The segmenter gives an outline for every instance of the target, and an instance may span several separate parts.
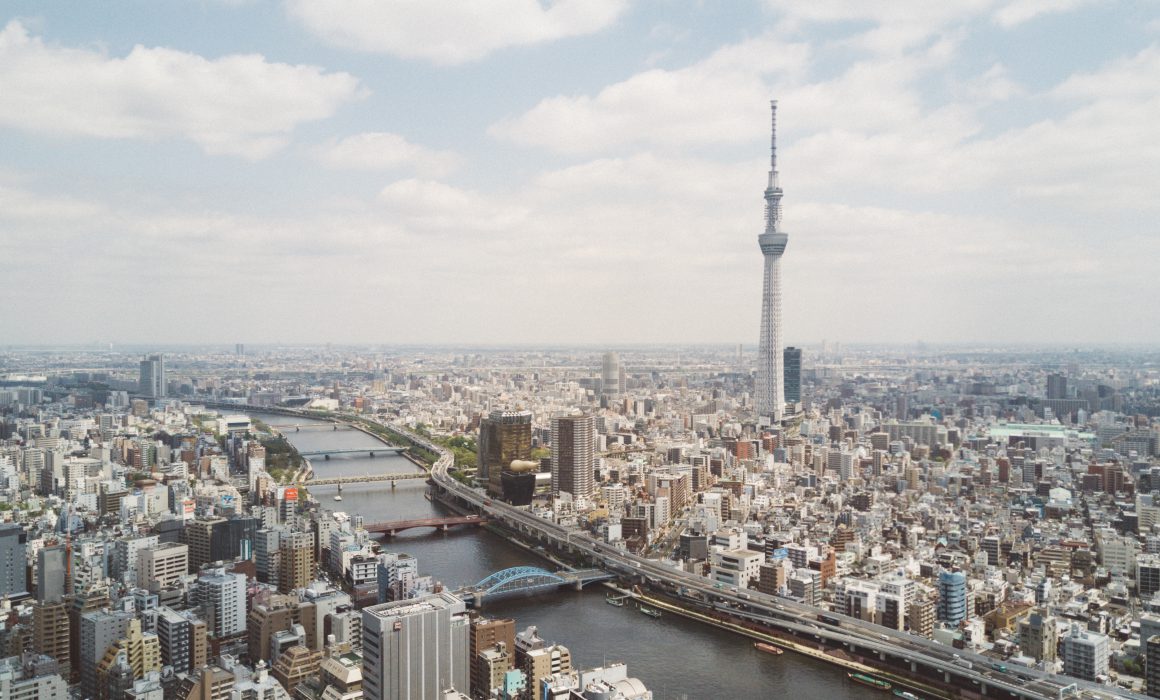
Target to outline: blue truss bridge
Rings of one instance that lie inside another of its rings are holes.
[[[615,576],[601,569],[566,570],[553,573],[538,567],[518,566],[493,573],[474,585],[458,590],[455,594],[474,607],[479,608],[483,606],[485,600],[489,600],[518,595],[528,595],[568,587],[579,590],[590,583],[612,580]]]

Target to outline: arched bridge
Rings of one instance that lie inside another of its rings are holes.
[[[430,527],[444,531],[454,526],[466,525],[481,526],[488,521],[476,515],[429,518],[374,523],[364,525],[364,529],[372,533],[380,533],[390,537],[399,532],[413,528]]]
[[[550,572],[539,567],[519,566],[493,573],[473,586],[456,591],[456,595],[476,607],[482,607],[484,599],[492,599],[510,595],[534,593],[556,589],[567,585],[579,591],[587,583],[610,580],[615,576],[601,569],[591,569]]]

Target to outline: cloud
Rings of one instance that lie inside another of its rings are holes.
[[[462,159],[454,152],[432,150],[410,142],[398,134],[382,132],[369,132],[355,135],[331,142],[317,150],[318,159],[328,167],[338,169],[383,170],[403,168],[413,169],[421,174],[435,177],[444,176],[459,167]]]
[[[124,58],[111,57],[96,51],[52,46],[31,35],[20,21],[11,21],[0,34],[0,125],[38,133],[113,139],[187,139],[209,153],[261,158],[283,147],[297,125],[330,117],[341,105],[360,96],[359,80],[345,73],[327,73],[318,67],[269,62],[258,54],[234,54],[211,60],[194,54],[163,48],[137,46]]]
[[[1010,29],[1027,22],[1045,15],[1073,11],[1087,5],[1093,4],[1094,0],[1014,0],[1001,7],[995,14],[995,23],[1005,29]]]
[[[664,147],[728,144],[748,141],[758,126],[766,123],[770,89],[765,77],[775,74],[783,82],[801,74],[810,56],[806,45],[788,43],[767,37],[720,49],[704,60],[679,70],[651,69],[609,86],[593,96],[559,96],[547,98],[522,115],[500,121],[488,130],[493,137],[523,145],[544,147],[567,154],[597,153],[640,144]]]
[[[388,184],[379,194],[379,202],[402,223],[418,230],[452,235],[465,231],[503,231],[521,222],[527,215],[527,209],[518,206],[495,203],[494,199],[473,191],[461,189],[437,181],[414,179],[407,179]]]
[[[627,6],[626,0],[558,0],[546,4],[536,0],[493,0],[486,2],[471,0],[286,0],[289,13],[309,30],[329,43],[344,48],[427,60],[440,65],[454,65],[478,60],[502,48],[540,43],[597,32],[611,25]]]

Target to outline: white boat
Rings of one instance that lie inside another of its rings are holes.
[[[335,501],[341,501],[343,500],[342,495],[342,486],[340,483],[338,486],[338,491],[334,498]]]

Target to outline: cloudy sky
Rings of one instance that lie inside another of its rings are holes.
[[[768,164],[768,100],[779,99],[781,170],[789,247],[783,262],[787,341],[1160,343],[1160,3],[1087,0],[850,0],[700,2],[668,0],[263,0],[78,3],[10,0],[0,5],[0,344],[249,342],[532,343],[756,342],[760,313],[762,198]]]

